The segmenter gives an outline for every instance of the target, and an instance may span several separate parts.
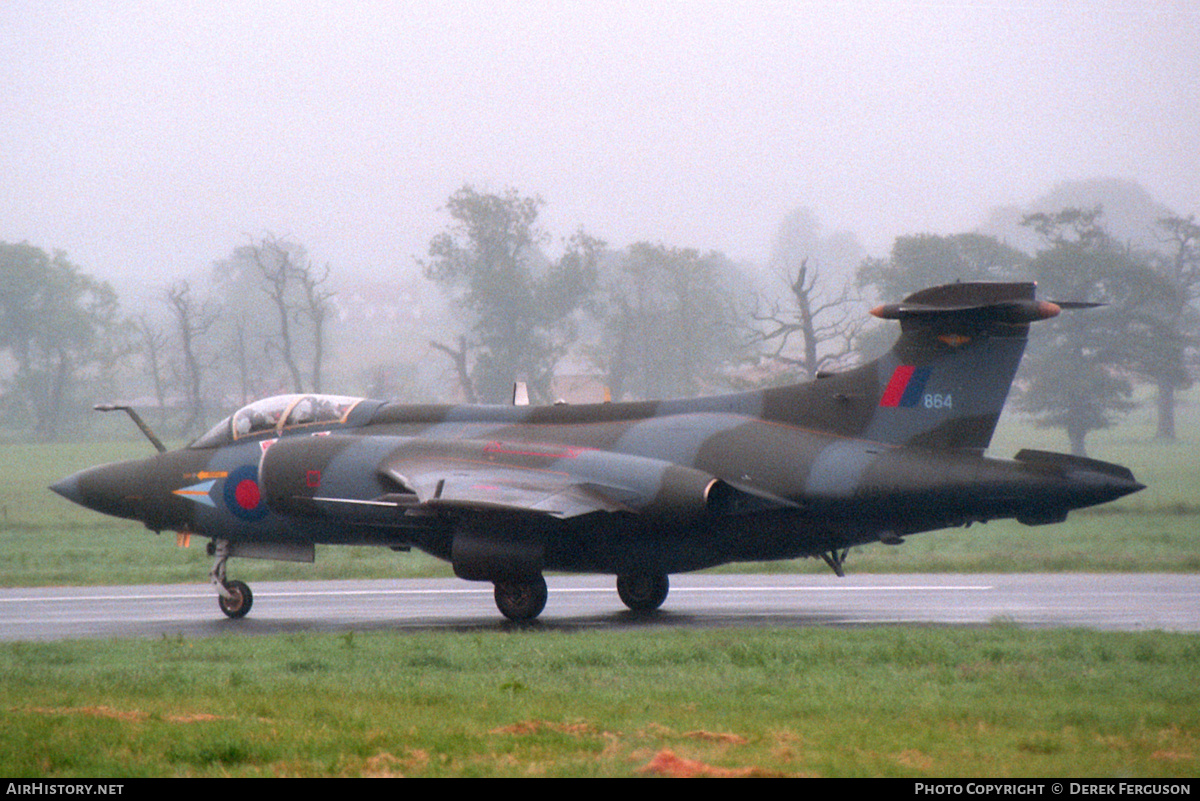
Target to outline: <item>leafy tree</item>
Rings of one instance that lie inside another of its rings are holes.
[[[119,318],[117,296],[110,286],[83,273],[59,250],[51,256],[40,249],[26,244],[0,243],[0,348],[10,354],[16,366],[5,398],[19,412],[19,416],[32,421],[35,436],[43,440],[57,440],[66,417],[78,407],[80,390],[85,381],[106,381],[119,354],[127,349],[126,327]]]
[[[436,341],[431,344],[451,357],[467,401],[502,402],[510,396],[514,381],[527,381],[531,398],[544,402],[552,400],[551,383],[555,367],[577,338],[578,316],[592,294],[596,279],[596,259],[604,244],[580,231],[567,242],[564,256],[553,262],[542,252],[550,237],[536,224],[542,200],[509,190],[502,195],[479,192],[466,185],[449,197],[445,208],[451,219],[448,229],[431,239],[428,260],[420,262],[427,278],[439,284],[463,313],[464,332],[454,347]]]
[[[1170,288],[1151,267],[1148,260],[1117,244],[1100,223],[1100,207],[1027,215],[1026,224],[1038,233],[1046,244],[1030,265],[1044,297],[1066,301],[1084,300],[1105,302],[1105,307],[1086,311],[1069,311],[1050,323],[1037,326],[1017,398],[1016,407],[1033,415],[1039,425],[1065,429],[1074,454],[1086,456],[1085,439],[1088,432],[1110,427],[1121,414],[1132,408],[1132,371],[1160,370],[1177,355],[1163,326],[1162,306],[1173,304]]]
[[[1169,441],[1176,440],[1175,413],[1175,392],[1190,386],[1191,380],[1186,368],[1189,350],[1194,353],[1200,321],[1194,303],[1200,293],[1200,227],[1193,216],[1170,215],[1159,220],[1157,225],[1162,233],[1161,247],[1156,258],[1156,271],[1170,288],[1160,308],[1160,318],[1170,337],[1162,342],[1162,351],[1146,371],[1156,387],[1157,438]]]
[[[1176,392],[1191,385],[1185,366],[1194,356],[1199,323],[1194,302],[1200,289],[1195,219],[1175,214],[1137,183],[1126,179],[1098,178],[1061,182],[1045,195],[1020,208],[994,209],[983,229],[1033,254],[1043,247],[1056,224],[1079,225],[1090,210],[1103,209],[1103,233],[1139,261],[1148,262],[1159,277],[1148,276],[1147,285],[1157,297],[1144,308],[1142,326],[1155,334],[1152,347],[1141,354],[1136,368],[1140,377],[1154,385],[1158,439],[1174,440]],[[1075,220],[1061,219],[1057,211],[1075,210]]]
[[[744,314],[737,302],[736,269],[722,254],[639,243],[609,260],[598,306],[601,330],[599,347],[593,350],[592,359],[606,374],[612,397],[658,398],[692,395],[723,382],[721,372],[744,352]]]
[[[897,237],[887,259],[869,258],[858,269],[857,280],[860,287],[872,291],[880,300],[895,301],[924,288],[958,281],[1009,280],[1027,273],[1029,260],[1026,255],[989,236],[975,233],[964,233],[946,236],[923,234]]]
[[[1052,214],[1067,209],[1103,209],[1104,228],[1110,237],[1124,245],[1130,245],[1137,250],[1151,251],[1157,248],[1156,221],[1173,214],[1168,208],[1159,202],[1143,187],[1132,180],[1100,177],[1059,182],[1046,193],[1019,207],[1002,207],[991,211],[978,230],[1026,253],[1034,254],[1044,246],[1044,241],[1035,229],[1022,224],[1025,217],[1039,213]]]

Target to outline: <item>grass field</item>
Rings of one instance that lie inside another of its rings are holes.
[[[896,628],[568,633],[527,630],[481,633],[299,635],[107,642],[0,644],[0,776],[633,776],[640,775],[998,777],[1193,777],[1200,771],[1200,638],[1181,635],[1027,631],[998,624],[984,629]]]

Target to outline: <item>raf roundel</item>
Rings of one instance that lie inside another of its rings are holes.
[[[268,514],[258,482],[257,467],[245,465],[231,472],[226,479],[224,487],[224,500],[227,507],[238,518],[251,522],[260,520]]]

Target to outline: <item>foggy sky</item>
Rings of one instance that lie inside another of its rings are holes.
[[[1134,179],[1176,212],[1200,212],[1200,12],[1187,0],[1128,2],[1001,1],[993,2],[437,2],[405,3],[19,2],[0,4],[0,240],[66,250],[73,262],[125,290],[207,270],[233,248],[267,232],[299,240],[337,275],[408,272],[446,221],[439,207],[464,182],[484,190],[516,189],[545,198],[544,223],[558,237],[580,226],[618,248],[640,240],[723,251],[736,260],[766,261],[775,227],[794,207],[811,206],[828,230],[853,229],[873,254],[884,254],[897,233],[956,233],[976,226],[992,206],[1026,203],[1062,180],[1108,176]]]

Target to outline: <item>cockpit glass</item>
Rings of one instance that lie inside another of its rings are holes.
[[[341,422],[361,399],[352,397],[321,395],[308,395],[302,397],[291,406],[288,412],[284,427]]]
[[[210,448],[225,444],[231,441],[230,427],[230,417],[226,417],[211,428],[204,434],[192,441],[188,446],[190,448]]]
[[[291,394],[269,397],[249,404],[223,420],[191,444],[195,448],[213,447],[240,439],[271,431],[279,431],[310,425],[333,424],[344,422],[352,410],[362,399],[357,397],[307,394]]]
[[[287,409],[302,396],[296,395],[282,395],[267,398],[254,402],[237,411],[233,416],[233,434],[235,440],[277,428]]]

